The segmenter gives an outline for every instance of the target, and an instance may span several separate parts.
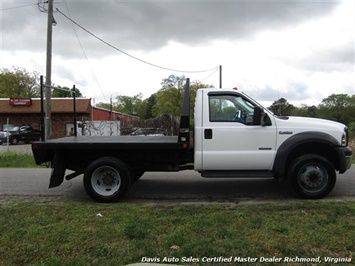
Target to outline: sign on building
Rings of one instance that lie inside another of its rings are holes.
[[[31,98],[11,98],[9,101],[10,105],[13,106],[30,106],[32,105],[32,101]]]

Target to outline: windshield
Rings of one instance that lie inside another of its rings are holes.
[[[15,127],[10,127],[9,131],[19,131],[19,127],[17,126]]]
[[[19,129],[19,127],[17,126],[9,126],[9,128],[4,128],[3,132],[14,131],[18,131]]]

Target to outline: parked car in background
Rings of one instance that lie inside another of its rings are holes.
[[[41,136],[41,134],[39,130],[35,130],[30,126],[15,126],[0,132],[0,144],[7,143],[7,136],[9,133],[9,143],[13,145],[17,145],[18,143],[22,141],[26,143],[27,143],[40,140]]]

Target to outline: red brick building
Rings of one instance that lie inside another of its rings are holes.
[[[41,109],[41,102],[39,98],[25,99],[16,99],[2,98],[0,101],[0,130],[3,130],[9,120],[9,125],[29,125],[36,129],[40,129]],[[74,108],[73,99],[69,98],[52,98],[51,103],[52,133],[51,138],[56,138],[68,136],[71,128],[73,127],[74,121]],[[92,107],[91,103],[91,99],[85,98],[76,98],[76,110],[78,123],[82,121],[105,120],[121,120],[121,127],[129,127],[133,121],[140,119],[138,117],[108,110],[96,107]],[[44,100],[44,111],[46,105]]]
[[[121,126],[122,128],[129,127],[133,124],[133,122],[138,120],[140,118],[136,117],[138,116],[125,114],[120,112],[112,111],[103,108],[97,107],[93,107],[93,112],[91,118],[95,121],[108,121],[117,120],[121,121]]]

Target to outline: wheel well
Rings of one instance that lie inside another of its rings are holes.
[[[306,143],[298,146],[294,148],[293,149],[289,154],[286,163],[286,170],[287,170],[292,162],[293,161],[300,156],[304,155],[305,154],[316,154],[325,158],[333,165],[334,169],[338,170],[340,166],[340,164],[338,156],[335,150],[332,146],[322,143]]]

